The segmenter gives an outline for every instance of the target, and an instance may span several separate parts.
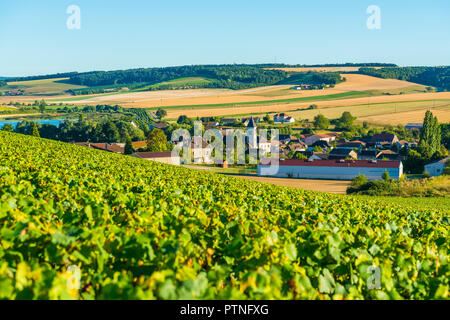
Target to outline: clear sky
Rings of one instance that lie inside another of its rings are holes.
[[[249,63],[274,62],[296,64],[340,63],[351,62],[390,62],[402,65],[450,65],[450,0],[421,1],[417,0],[270,0],[199,0],[179,1],[129,0],[125,1],[107,0],[0,0],[0,76],[20,76],[75,71],[109,70],[129,68],[196,64]],[[381,10],[381,30],[369,30],[365,24],[369,16],[365,11],[369,5],[377,5]],[[70,15],[65,12],[70,5],[77,5],[81,10],[81,30],[68,30],[66,23]]]

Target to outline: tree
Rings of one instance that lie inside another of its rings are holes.
[[[323,149],[319,146],[315,146],[313,150],[315,152],[323,152]]]
[[[111,143],[116,142],[120,139],[120,135],[117,127],[113,121],[110,120],[102,124],[102,135],[104,139],[103,143],[104,142],[106,142]]]
[[[166,115],[167,117],[167,114],[166,110],[165,110],[161,108],[160,108],[156,111],[156,115],[161,119],[165,117]]]
[[[441,146],[441,127],[439,124],[437,117],[434,117],[431,111],[428,110],[425,115],[423,126],[420,132],[419,148],[420,152],[424,157],[428,159],[432,157],[435,153],[439,151]]]
[[[40,137],[40,136],[37,126],[35,122],[33,122],[31,129],[31,135],[35,137]]]
[[[148,151],[155,152],[163,151],[167,151],[170,149],[167,140],[167,138],[163,131],[159,129],[153,129],[150,133],[147,139],[147,147]]]
[[[314,130],[311,128],[305,128],[302,130],[302,134],[314,134]]]
[[[306,155],[302,153],[298,152],[296,152],[292,158],[292,159],[296,159],[303,160],[301,159],[305,160],[308,159]]]
[[[349,129],[353,124],[356,119],[356,117],[353,117],[350,112],[346,111],[342,113],[342,115],[337,121],[337,127],[341,129]]]
[[[360,174],[353,179],[351,185],[354,187],[359,187],[367,183],[368,181],[367,177],[363,174],[360,173]]]
[[[177,123],[180,124],[184,124],[192,126],[193,125],[193,121],[185,115],[181,115],[177,120]]]
[[[134,153],[134,149],[132,143],[131,138],[128,136],[126,140],[125,148],[124,149],[124,153],[127,155],[132,154]]]
[[[40,104],[39,102],[39,107],[40,113],[44,113],[47,105],[45,101],[43,100],[41,100]]]
[[[329,119],[327,119],[324,115],[320,114],[314,118],[314,125],[316,129],[327,129],[329,126]]]
[[[382,179],[385,181],[389,181],[390,180],[390,176],[387,170],[385,170],[382,175]]]
[[[14,130],[14,128],[11,124],[7,123],[3,126],[2,131],[11,132],[15,131]]]

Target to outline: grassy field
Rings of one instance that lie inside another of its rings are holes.
[[[420,210],[426,209],[435,210],[441,210],[450,214],[450,197],[382,197],[364,196],[360,196],[345,196],[347,197],[351,197],[357,200],[375,200],[390,206],[396,206],[406,208],[410,208]]]
[[[164,86],[180,87],[184,87],[195,86],[206,84],[211,82],[211,80],[201,77],[190,77],[186,78],[180,78],[169,81],[158,83],[134,90],[135,92],[146,91],[150,89],[158,90],[160,88]]]
[[[289,104],[299,102],[309,102],[320,101],[337,100],[349,98],[354,97],[364,97],[369,95],[365,92],[351,91],[353,92],[348,92],[317,96],[302,97],[287,99],[282,99],[259,101],[255,101],[235,103],[231,103],[198,105],[188,105],[174,106],[164,107],[164,109],[173,110],[181,109],[185,110],[188,109],[217,108],[237,107],[254,106],[258,106],[262,105],[265,106],[275,104]],[[149,108],[152,109],[158,109],[156,108]]]
[[[26,81],[12,82],[8,82],[6,86],[0,88],[1,91],[16,90],[23,90],[25,93],[25,95],[55,95],[62,94],[66,91],[71,89],[75,89],[86,88],[83,86],[81,86],[64,83],[65,80],[68,80],[68,78],[55,78],[51,79],[47,79]]]

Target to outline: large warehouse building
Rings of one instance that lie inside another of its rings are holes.
[[[292,178],[317,179],[352,180],[359,174],[364,174],[370,180],[381,180],[384,172],[387,171],[391,178],[398,179],[403,175],[403,166],[401,161],[345,160],[299,160],[295,159],[289,160],[279,160],[278,174],[271,175],[275,177]],[[263,175],[262,171],[269,168],[270,162],[263,160],[258,166],[258,175]]]

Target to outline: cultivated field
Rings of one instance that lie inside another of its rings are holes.
[[[66,90],[84,88],[86,87],[82,86],[74,85],[65,83],[62,81],[70,79],[68,78],[55,78],[51,79],[33,80],[28,81],[10,82],[7,83],[7,86],[0,88],[2,91],[11,90],[24,90],[25,95],[50,95],[63,94]],[[17,97],[9,97],[14,99]]]
[[[345,111],[349,111],[362,120],[371,122],[388,123],[402,123],[422,121],[424,110],[434,108],[440,121],[448,121],[450,114],[448,107],[450,99],[450,92],[427,92],[426,87],[405,81],[390,79],[384,79],[358,74],[342,74],[346,81],[326,90],[291,90],[289,86],[271,86],[243,90],[213,89],[167,90],[105,94],[75,97],[66,95],[55,96],[50,99],[44,96],[0,97],[0,103],[7,103],[11,101],[31,102],[41,98],[51,103],[68,102],[79,105],[116,104],[125,107],[152,108],[164,107],[168,112],[167,118],[172,119],[185,115],[192,117],[210,116],[259,115],[276,112],[287,112],[298,119],[311,119],[320,113],[330,118],[336,118]],[[306,110],[312,104],[317,105],[318,109]],[[34,82],[35,87],[40,82]],[[395,117],[390,116],[395,113]]]
[[[147,108],[154,107],[185,106],[197,106],[217,104],[232,104],[250,102],[255,102],[268,103],[274,100],[278,100],[311,97],[345,93],[355,91],[378,90],[392,90],[410,87],[416,84],[404,81],[389,79],[382,79],[364,75],[352,74],[343,74],[347,81],[339,84],[334,88],[330,88],[323,90],[289,90],[290,86],[273,86],[242,90],[214,89],[176,90],[133,92],[118,94],[95,95],[70,98],[71,103],[80,104],[119,104],[126,107],[143,107]],[[62,96],[51,100],[57,102],[64,102],[65,100]]]
[[[186,115],[190,117],[198,117],[214,115],[217,116],[240,115],[246,115],[250,114],[261,115],[268,113],[282,112],[286,112],[298,119],[311,119],[316,115],[321,113],[328,117],[335,118],[340,115],[345,111],[349,111],[353,113],[357,116],[368,116],[386,113],[390,114],[401,111],[420,110],[425,110],[433,107],[433,102],[436,106],[440,105],[447,106],[450,100],[450,92],[444,93],[430,93],[390,96],[382,96],[334,100],[322,101],[318,100],[305,103],[288,103],[268,105],[263,105],[236,107],[178,109],[167,109],[168,118],[176,118],[181,115]],[[303,110],[309,107],[313,103],[317,105],[319,109],[311,110]],[[443,108],[445,113],[450,112],[447,108]],[[384,109],[381,108],[380,104],[386,104]]]

